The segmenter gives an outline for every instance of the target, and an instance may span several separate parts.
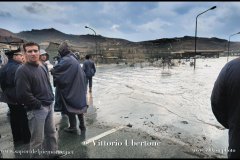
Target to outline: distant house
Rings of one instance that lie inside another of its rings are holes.
[[[6,51],[11,50],[15,50],[24,43],[27,42],[22,39],[10,36],[0,36],[0,66],[5,65],[7,63],[8,59],[6,55],[5,54]]]
[[[43,42],[39,43],[41,49],[45,49],[49,46],[50,42]]]
[[[195,55],[195,50],[179,50],[181,51],[171,52],[171,55],[175,58],[187,58],[194,57]],[[219,57],[220,54],[224,52],[223,50],[196,50],[196,55],[207,57]]]
[[[8,59],[6,55],[5,56],[5,52],[9,50],[13,50],[17,49],[20,44],[21,46],[21,43],[0,43],[0,66],[5,65],[8,61]]]
[[[105,63],[118,63],[119,62],[119,58],[117,57],[104,57],[103,59],[102,57],[102,62]]]
[[[61,44],[53,42],[52,43],[51,41],[46,49],[46,51],[49,55],[49,60],[52,64],[54,60],[55,59],[52,59],[58,55],[58,46]]]
[[[0,43],[12,45],[20,45],[26,42],[27,41],[25,41],[22,39],[10,36],[9,37],[1,36],[0,37]]]
[[[5,54],[5,53],[4,49],[0,49],[0,68],[8,62],[8,58],[7,57]]]

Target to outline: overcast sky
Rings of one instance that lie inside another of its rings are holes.
[[[86,25],[94,29],[96,33],[106,37],[121,38],[136,42],[140,41],[187,36],[195,36],[195,28],[196,16],[200,13],[214,6],[218,7],[203,14],[198,17],[198,24],[197,37],[216,37],[224,39],[228,39],[230,34],[231,35],[240,31],[240,2],[101,2],[97,2],[0,2],[0,27],[11,31],[15,33],[35,29],[39,29],[54,28],[64,33],[77,35],[92,34],[94,32],[83,27]],[[240,41],[240,34],[231,37],[231,41]]]

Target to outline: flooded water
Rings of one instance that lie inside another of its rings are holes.
[[[165,150],[174,148],[174,145],[182,147],[191,148],[192,151],[183,152],[192,156],[194,152],[201,152],[203,158],[207,157],[216,158],[226,158],[227,154],[226,150],[228,146],[228,130],[223,128],[217,121],[212,112],[210,98],[214,83],[220,71],[227,61],[226,57],[212,59],[197,59],[196,67],[195,71],[188,62],[169,68],[155,67],[148,64],[139,64],[134,67],[130,67],[124,64],[118,65],[101,65],[97,66],[97,72],[93,79],[93,92],[87,94],[88,103],[90,106],[87,113],[85,114],[86,126],[91,128],[91,124],[95,123],[99,128],[104,125],[110,128],[122,125],[132,127],[136,136],[142,131],[158,137],[163,143],[166,138],[172,141],[165,141],[170,147]],[[1,109],[2,119],[2,125],[4,128],[1,133],[2,142],[2,146],[1,150],[6,148],[12,150],[10,130],[9,125],[6,125],[8,120],[5,115],[8,109],[5,103],[1,103],[2,107]],[[55,112],[57,125],[61,124],[67,126],[67,121],[57,112]],[[3,155],[10,158],[15,156],[11,154]],[[90,132],[91,136],[95,134],[96,130]],[[236,58],[232,56],[229,60]],[[164,153],[166,157],[170,154]]]
[[[115,65],[97,66],[97,72],[93,80],[93,91],[92,95],[94,108],[97,110],[96,115],[96,120],[106,125],[124,125],[131,124],[133,128],[143,130],[160,137],[168,138],[176,141],[180,143],[191,145],[201,149],[213,148],[216,149],[222,149],[227,148],[228,144],[227,130],[222,127],[216,120],[212,112],[210,100],[211,92],[215,81],[221,69],[227,62],[226,56],[214,59],[197,59],[196,67],[195,71],[189,64],[189,62],[167,69],[145,65],[146,66],[129,67],[125,65]],[[229,59],[234,59],[234,56]]]

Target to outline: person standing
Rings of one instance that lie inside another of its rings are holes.
[[[63,129],[68,132],[72,132],[77,131],[76,122],[76,115],[78,116],[79,122],[80,123],[79,127],[82,133],[86,132],[86,128],[84,124],[84,117],[83,113],[86,113],[87,108],[86,95],[86,85],[85,80],[86,82],[85,74],[81,66],[76,57],[70,50],[67,42],[64,42],[59,45],[58,51],[61,57],[59,63],[56,64],[51,71],[51,72],[53,76],[53,80],[56,87],[56,92],[58,92],[60,102],[56,102],[61,105],[62,105],[62,110],[67,113],[69,119],[70,127]]]
[[[51,151],[52,154],[48,155],[36,153],[30,153],[30,158],[35,157],[58,157],[57,151],[58,147],[56,135],[56,130],[53,115],[53,105],[54,97],[52,89],[49,78],[49,74],[47,71],[46,67],[42,65],[39,58],[40,54],[40,47],[37,43],[33,42],[28,42],[23,45],[24,53],[25,53],[27,62],[17,69],[15,80],[16,84],[16,91],[18,100],[26,107],[29,126],[31,135],[30,144],[30,151],[35,151],[40,150]]]
[[[92,77],[95,75],[96,71],[95,65],[93,61],[92,62],[91,57],[90,55],[86,55],[85,57],[85,61],[83,63],[83,69],[86,75],[86,80],[87,78],[86,83],[86,87],[88,84],[89,82],[89,92],[92,92]]]
[[[25,143],[25,144],[30,142],[30,133],[29,129],[27,116],[26,111],[23,105],[19,103],[17,99],[16,92],[16,88],[14,80],[17,69],[22,65],[23,59],[23,55],[19,47],[17,50],[12,50],[5,53],[7,55],[8,59],[8,63],[1,69],[0,76],[0,82],[6,102],[7,103],[10,110],[10,122],[13,138],[14,145],[19,145],[17,144]]]
[[[239,99],[240,91],[240,58],[237,58],[229,62],[223,67],[216,80],[212,91],[211,98],[211,105],[213,113],[219,123],[229,130],[228,134],[229,138],[228,139],[229,143],[228,150],[228,158],[240,158],[240,115],[240,97]]]
[[[47,65],[48,70],[50,71],[53,67],[54,66],[50,63],[49,59],[49,55],[44,49],[40,49],[40,60]]]

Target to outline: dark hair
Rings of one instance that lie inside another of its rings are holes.
[[[38,44],[34,42],[28,42],[24,44],[23,45],[24,52],[26,52],[26,47],[31,46],[37,46],[39,51],[40,49],[40,48],[39,44]]]
[[[11,50],[5,51],[5,55],[9,58],[7,59],[12,59],[15,53],[21,52],[21,50],[19,46],[17,50]]]
[[[91,55],[86,55],[85,58],[87,59],[91,58]]]

